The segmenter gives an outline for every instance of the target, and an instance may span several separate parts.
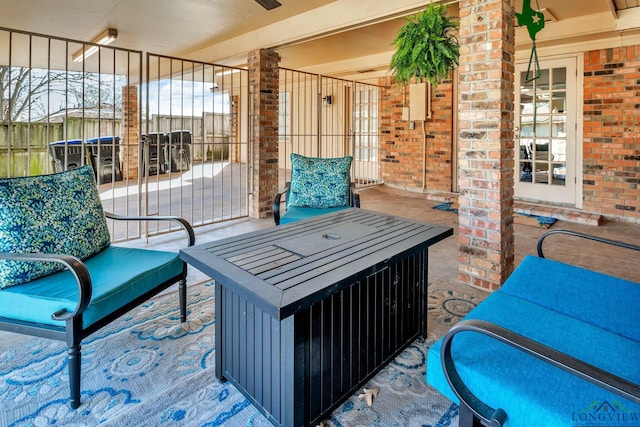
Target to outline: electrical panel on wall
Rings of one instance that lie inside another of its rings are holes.
[[[409,121],[422,121],[431,118],[431,85],[427,83],[410,84],[409,115]]]

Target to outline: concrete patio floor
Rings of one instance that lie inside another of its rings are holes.
[[[424,195],[401,190],[382,185],[360,190],[362,208],[446,226],[454,227],[454,235],[431,247],[429,251],[429,281],[458,283],[458,245],[457,232],[458,218],[457,213],[432,209],[440,202],[430,200]],[[552,236],[544,242],[545,257],[563,261],[634,281],[640,281],[640,253],[568,236]],[[600,227],[559,220],[548,229],[565,229],[587,233],[636,245],[640,245],[640,225],[613,221],[601,221]],[[247,218],[196,228],[196,244],[218,239],[262,228],[274,226],[273,218],[269,217],[261,220]],[[515,261],[518,265],[526,254],[536,255],[537,240],[547,229],[527,225],[515,224]],[[144,243],[139,240],[125,243],[139,247],[152,247],[173,250],[179,249],[184,243],[180,232],[150,238],[149,243]],[[189,274],[189,283],[196,283],[209,279],[192,267]]]

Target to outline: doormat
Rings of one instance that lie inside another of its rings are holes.
[[[555,223],[558,219],[550,217],[516,212],[514,214],[514,223],[518,224],[544,228],[548,228]],[[433,206],[433,209],[458,213],[458,206],[457,202],[449,201]]]
[[[451,202],[445,202],[432,207],[434,208],[433,209],[441,210],[443,211],[458,212],[458,206],[457,202],[453,202],[449,201]]]
[[[519,224],[533,226],[543,228],[548,228],[555,223],[558,219],[550,217],[515,212],[514,217],[514,223]]]

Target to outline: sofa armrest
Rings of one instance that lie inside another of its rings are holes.
[[[280,212],[281,202],[286,201],[291,188],[291,182],[286,182],[284,189],[276,194],[274,197],[273,208],[273,213],[274,217],[275,225],[279,225],[281,216]],[[284,195],[284,200],[282,199]]]
[[[195,243],[195,234],[192,226],[186,219],[174,216],[123,216],[108,212],[105,213],[106,218],[115,220],[124,221],[171,221],[179,223],[183,229],[187,232],[188,236],[188,246],[193,246]]]
[[[502,426],[506,419],[506,413],[501,409],[495,409],[490,407],[476,397],[466,386],[457,372],[451,353],[452,338],[458,333],[467,331],[484,334],[555,366],[637,403],[640,403],[640,386],[580,360],[499,326],[489,322],[473,319],[475,320],[464,320],[454,325],[443,338],[441,349],[441,357],[443,370],[446,378],[452,389],[461,401],[478,417],[493,427]]]
[[[64,310],[57,311],[51,315],[53,320],[68,320],[82,313],[89,304],[92,296],[92,284],[90,275],[88,270],[84,263],[79,259],[70,255],[60,254],[22,253],[14,253],[0,252],[0,259],[19,261],[39,261],[56,262],[64,265],[74,276],[78,285],[79,299],[75,309],[71,312]]]
[[[555,234],[564,234],[585,239],[616,246],[636,251],[640,251],[640,246],[635,245],[627,243],[604,238],[584,233],[561,229],[551,230],[544,233],[539,239],[537,245],[537,252],[539,257],[545,258],[542,248],[543,242],[548,236]]]

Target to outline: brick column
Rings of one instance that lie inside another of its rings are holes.
[[[514,0],[461,0],[460,5],[460,24],[459,143],[459,278],[461,282],[491,290],[499,288],[513,270],[514,258],[513,218],[514,150],[513,132],[514,108]]]
[[[235,95],[231,97],[231,107],[230,140],[230,152],[229,154],[230,162],[237,163],[241,161],[240,151],[238,119],[239,109],[239,96]]]
[[[251,170],[249,216],[255,218],[264,218],[272,213],[273,198],[278,190],[278,103],[279,81],[279,56],[275,51],[268,49],[262,49],[249,53],[248,59],[250,94],[252,137],[250,166]]]
[[[138,176],[139,160],[139,119],[138,96],[138,88],[135,86],[123,86],[122,91],[123,115],[122,167],[123,171],[123,176],[125,180],[137,180]]]

